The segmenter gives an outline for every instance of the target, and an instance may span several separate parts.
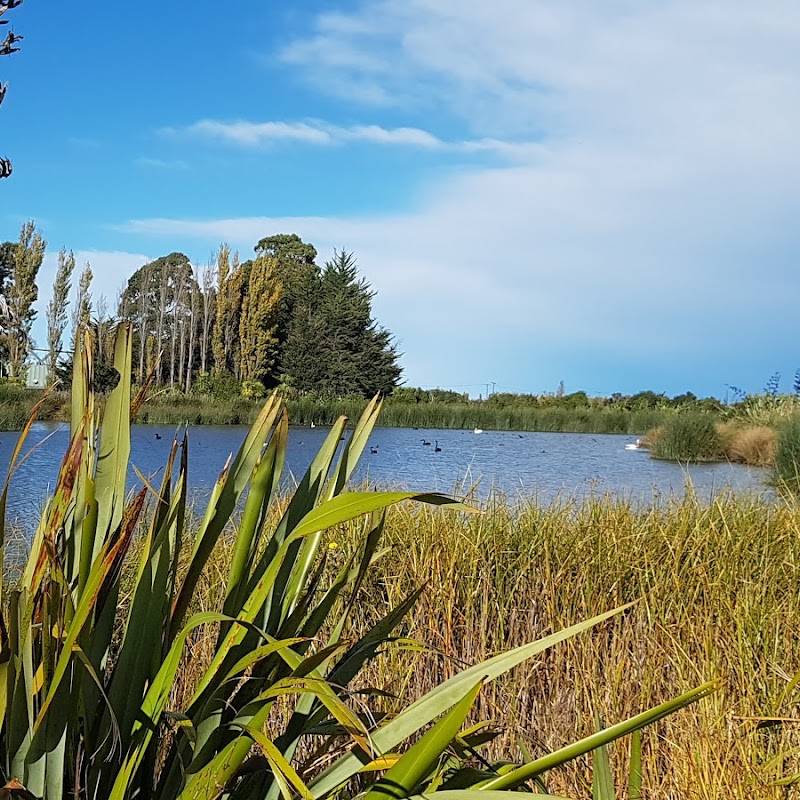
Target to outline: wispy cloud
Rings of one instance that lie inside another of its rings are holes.
[[[148,157],[143,156],[137,158],[134,163],[140,166],[166,170],[175,170],[184,171],[189,169],[188,163],[182,160],[166,160],[158,158]]]
[[[514,158],[521,158],[539,152],[541,146],[535,142],[517,142],[488,138],[464,141],[447,141],[426,130],[414,127],[402,127],[388,128],[377,124],[341,126],[320,121],[300,122],[286,122],[274,121],[256,122],[244,120],[228,121],[204,119],[183,128],[163,128],[162,133],[172,136],[195,136],[219,140],[242,147],[254,147],[282,143],[296,143],[314,146],[339,146],[351,144],[366,144],[384,146],[414,148],[432,151],[472,153],[494,153]]]

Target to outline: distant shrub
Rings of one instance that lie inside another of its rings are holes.
[[[265,386],[260,381],[252,380],[247,380],[242,382],[240,392],[242,397],[249,399],[261,399],[265,397],[267,393]]]
[[[664,422],[661,433],[651,446],[651,455],[656,458],[667,460],[689,462],[715,461],[724,460],[722,442],[712,417],[704,414],[687,413],[673,415]]]
[[[196,395],[209,396],[221,400],[232,400],[241,396],[241,385],[232,374],[226,373],[221,375],[205,373],[200,373],[192,386],[192,394]]]

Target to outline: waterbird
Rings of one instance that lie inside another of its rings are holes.
[[[377,454],[378,452],[378,448],[375,446],[371,446],[370,449],[371,454]]]
[[[162,438],[162,436],[157,432],[153,434],[157,440],[161,440]]]
[[[425,446],[430,446],[431,444],[431,442],[424,439],[422,439],[422,444]]]
[[[441,452],[442,450],[442,448],[438,446],[438,441],[436,441],[434,451],[437,452]]]
[[[481,434],[483,433],[483,429],[475,427],[474,432],[476,434]]]

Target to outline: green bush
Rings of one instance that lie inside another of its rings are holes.
[[[253,400],[258,399],[263,399],[266,395],[266,388],[260,381],[252,380],[247,380],[242,382],[240,391],[242,397]]]
[[[661,459],[685,462],[707,462],[724,460],[723,446],[713,418],[708,415],[697,413],[677,413],[664,421],[660,435],[654,442],[651,449],[651,456]]]

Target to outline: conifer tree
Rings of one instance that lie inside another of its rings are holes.
[[[284,348],[282,365],[285,381],[301,391],[312,391],[331,396],[354,394],[370,396],[377,392],[390,393],[398,383],[401,371],[397,362],[399,357],[388,330],[380,327],[372,317],[371,304],[374,294],[366,280],[359,278],[353,253],[334,251],[334,258],[326,263],[315,287],[298,306],[292,319]]]
[[[53,286],[51,299],[46,310],[48,337],[48,382],[52,384],[56,377],[56,369],[62,345],[63,334],[68,321],[67,308],[72,275],[75,267],[75,259],[72,251],[67,252],[65,247],[61,247],[58,257],[58,264]]]

